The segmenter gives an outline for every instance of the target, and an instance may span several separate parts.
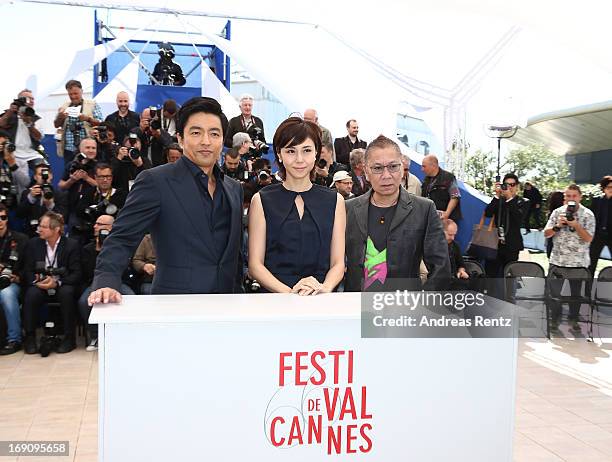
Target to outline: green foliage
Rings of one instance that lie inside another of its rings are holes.
[[[464,166],[465,178],[465,182],[481,192],[488,195],[493,195],[493,190],[494,180],[496,173],[496,156],[490,151],[486,152],[478,149],[466,159]]]
[[[554,153],[542,145],[530,145],[520,147],[512,150],[506,157],[503,169],[503,173],[513,172],[518,176],[521,183],[528,181],[532,182],[542,193],[546,197],[545,193],[564,189],[570,182],[568,165],[564,157]]]
[[[511,150],[502,162],[501,169],[501,176],[513,172],[519,177],[520,182],[530,181],[537,187],[546,199],[551,192],[564,189],[570,183],[569,174],[569,168],[565,158],[550,151],[542,145],[529,145]],[[466,159],[464,169],[467,183],[488,196],[493,194],[493,185],[496,174],[497,153],[477,150]]]

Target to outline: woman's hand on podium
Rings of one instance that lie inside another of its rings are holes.
[[[292,288],[291,292],[296,293],[303,296],[311,295],[315,295],[319,293],[325,293],[330,291],[314,277],[310,276],[302,279]]]
[[[111,288],[102,288],[91,292],[88,298],[88,304],[91,306],[98,303],[121,303],[122,299],[121,294],[117,291]]]

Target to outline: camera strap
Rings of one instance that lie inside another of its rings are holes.
[[[50,261],[49,258],[49,252],[47,251],[47,247],[50,247],[48,243],[49,242],[45,242],[45,258],[46,266],[49,267],[56,267],[56,262],[57,262],[59,246],[61,241],[61,235],[59,240],[57,241],[56,246],[52,253],[53,257]]]
[[[0,257],[4,262],[4,255],[6,248],[7,244],[12,241],[12,235],[10,231],[11,230],[8,230],[6,235],[3,240],[2,245],[0,249]]]
[[[248,123],[247,122],[243,115],[241,115],[241,123],[244,129],[244,130],[248,130],[251,126],[255,125],[253,116],[252,115]]]

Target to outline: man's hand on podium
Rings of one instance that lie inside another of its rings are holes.
[[[101,288],[90,293],[88,300],[88,304],[91,306],[98,303],[121,303],[122,299],[121,294],[117,291],[111,288]]]

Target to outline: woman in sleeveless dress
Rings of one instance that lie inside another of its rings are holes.
[[[305,121],[298,117],[291,117],[283,122],[276,131],[273,142],[276,159],[283,182],[265,187],[253,197],[249,211],[249,273],[268,292],[291,292],[303,295],[312,295],[333,291],[343,279],[345,270],[344,257],[346,214],[344,200],[335,190],[311,183],[315,164],[319,157],[322,145],[320,130],[316,124]]]

